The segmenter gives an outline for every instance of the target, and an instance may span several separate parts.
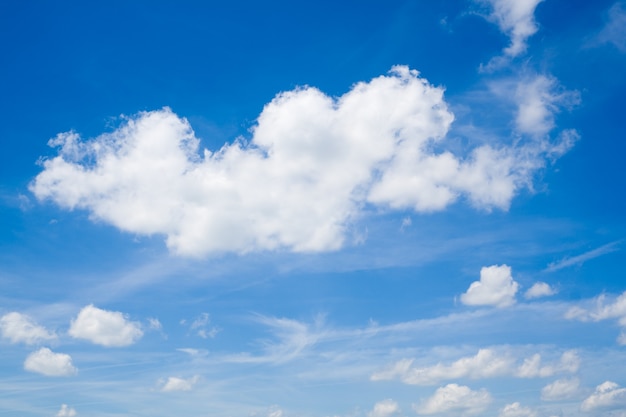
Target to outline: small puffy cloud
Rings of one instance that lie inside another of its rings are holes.
[[[501,417],[536,417],[537,413],[528,407],[524,407],[518,402],[514,402],[514,403],[506,405],[500,412],[498,416]]]
[[[165,392],[186,391],[190,391],[193,387],[199,380],[199,376],[193,376],[193,377],[186,379],[178,377],[170,377],[165,381],[159,391]]]
[[[580,381],[576,378],[565,378],[554,381],[541,389],[541,399],[545,401],[557,401],[571,398],[577,395],[579,391]]]
[[[599,410],[622,409],[626,407],[626,388],[620,388],[619,385],[611,381],[605,381],[605,382],[597,386],[594,393],[584,400],[581,406],[581,410],[588,412]]]
[[[275,405],[274,405],[268,410],[267,417],[283,417],[283,410],[279,407]]]
[[[76,318],[72,322],[68,333],[71,337],[88,340],[93,343],[108,347],[117,347],[131,345],[141,338],[143,334],[139,323],[128,321],[124,314],[117,312],[100,309],[92,305],[88,305],[81,310]]]
[[[396,415],[400,413],[400,409],[397,402],[391,399],[386,399],[375,404],[373,410],[368,413],[368,417],[390,417]]]
[[[73,366],[71,357],[67,354],[57,353],[52,352],[49,348],[44,347],[30,354],[26,359],[24,363],[24,369],[28,371],[42,374],[48,376],[68,376],[77,374],[77,369]]]
[[[414,410],[421,415],[444,414],[451,414],[457,416],[464,416],[477,414],[485,410],[492,400],[491,395],[484,389],[475,391],[466,386],[462,386],[455,384],[449,384],[437,389],[433,396],[427,399],[418,405],[414,405]]]
[[[57,414],[56,413],[56,417],[75,417],[77,414],[75,409],[65,404],[62,404],[61,408]]]
[[[531,299],[544,297],[553,295],[557,293],[555,289],[548,284],[544,282],[537,282],[525,292],[524,297],[527,299]]]
[[[30,345],[52,340],[56,339],[56,334],[50,332],[43,327],[37,324],[29,317],[17,312],[11,312],[4,315],[0,318],[0,331],[3,337],[10,340],[11,343],[24,343]]]
[[[465,293],[461,295],[461,302],[467,305],[476,306],[487,305],[499,307],[507,307],[515,304],[515,296],[519,287],[518,283],[513,280],[510,267],[506,265],[495,265],[481,268],[480,275],[480,280],[473,282]]]
[[[547,377],[561,373],[574,373],[579,369],[580,360],[575,351],[567,351],[562,354],[558,362],[542,364],[541,354],[535,354],[527,358],[520,364],[510,354],[500,354],[492,349],[480,349],[476,355],[461,358],[448,365],[441,363],[428,367],[412,367],[413,361],[409,359],[400,360],[387,369],[372,374],[370,378],[373,381],[398,379],[407,384],[416,385],[434,385],[443,381],[463,378],[480,379],[504,376],[511,376],[521,378],[528,378]]]
[[[454,118],[443,97],[443,88],[432,86],[415,71],[398,65],[387,75],[356,84],[344,96],[333,98],[312,87],[305,87],[278,94],[261,112],[248,140],[238,139],[216,151],[202,150],[190,124],[167,108],[131,116],[117,130],[84,142],[75,132],[59,134],[48,143],[59,151],[57,155],[42,162],[43,170],[29,186],[39,200],[50,200],[63,208],[88,210],[91,218],[138,235],[165,235],[168,249],[181,256],[200,256],[224,252],[245,252],[283,249],[298,252],[337,251],[353,236],[353,225],[362,215],[364,207],[430,212],[443,210],[458,200],[465,200],[480,210],[507,209],[518,190],[530,186],[535,170],[542,168],[556,145],[545,142],[522,145],[487,144],[461,151],[444,141]]]

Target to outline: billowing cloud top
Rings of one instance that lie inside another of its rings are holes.
[[[122,313],[100,309],[92,305],[88,305],[81,310],[76,319],[72,321],[68,334],[75,338],[84,339],[103,346],[110,347],[117,347],[131,345],[143,336],[143,332],[139,323],[129,321]]]
[[[214,152],[206,150],[199,156],[199,142],[188,122],[167,109],[137,114],[113,132],[85,142],[75,132],[61,133],[48,144],[59,149],[58,155],[43,162],[43,170],[29,187],[39,199],[50,199],[61,207],[87,209],[92,217],[133,233],[146,235],[164,234],[170,249],[181,255],[200,256],[217,252],[286,249],[298,252],[336,250],[344,244],[351,223],[369,206],[427,212],[443,209],[462,196],[481,209],[507,209],[517,190],[528,184],[534,169],[543,166],[544,154],[554,154],[556,148],[543,144],[531,148],[493,147],[485,144],[460,157],[447,150],[442,142],[454,118],[443,98],[443,89],[431,85],[415,71],[398,65],[387,75],[356,84],[347,94],[335,99],[310,86],[279,94],[261,112],[250,141],[238,140]]]

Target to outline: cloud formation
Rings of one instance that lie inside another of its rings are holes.
[[[24,363],[24,369],[31,372],[39,373],[46,376],[69,376],[77,374],[77,370],[73,365],[70,355],[61,353],[54,353],[48,348],[44,347],[30,354],[26,359]]]
[[[527,49],[527,39],[539,31],[534,16],[535,8],[544,0],[477,0],[478,3],[486,4],[491,7],[491,12],[486,18],[498,26],[501,32],[508,36],[510,40],[510,45],[503,50],[503,56],[494,57],[487,65],[484,69],[489,71],[497,69],[505,65],[511,59],[524,53]]]
[[[607,22],[603,28],[598,34],[595,41],[600,44],[611,44],[617,48],[621,53],[626,53],[626,2],[622,1],[618,1],[609,9]]]
[[[519,284],[513,280],[510,267],[506,265],[494,265],[481,268],[480,275],[480,280],[472,283],[466,292],[461,295],[461,303],[472,306],[483,306],[508,307],[515,303],[515,296],[519,288]]]
[[[541,399],[545,401],[557,401],[570,398],[578,394],[580,382],[578,378],[565,378],[554,381],[541,389]]]
[[[7,339],[12,343],[23,343],[30,345],[52,340],[57,338],[56,334],[50,332],[43,327],[37,324],[29,317],[17,312],[11,312],[4,315],[0,319],[0,331],[3,337]]]
[[[558,373],[576,372],[581,361],[575,351],[565,351],[558,362],[542,366],[541,354],[536,354],[526,359],[519,365],[515,358],[507,354],[500,354],[492,349],[480,349],[475,356],[463,357],[448,365],[440,363],[429,367],[412,367],[413,360],[409,359],[400,360],[387,369],[373,374],[370,379],[373,381],[399,379],[406,384],[417,385],[434,385],[446,380],[450,380],[462,378],[480,379],[507,376],[522,378],[548,377]]]
[[[607,302],[608,296],[603,294],[594,299],[595,307],[588,309],[578,306],[570,308],[565,314],[565,318],[570,319],[574,319],[585,322],[591,321],[595,322],[610,319],[617,319],[619,324],[623,329],[617,340],[620,345],[626,345],[626,291],[613,300]]]
[[[557,291],[548,284],[544,282],[537,282],[523,294],[526,299],[532,299],[544,297],[554,295]]]
[[[605,382],[597,386],[594,393],[584,400],[581,406],[581,410],[588,412],[596,410],[618,409],[626,407],[626,388],[620,388],[619,385],[611,381],[605,381]]]
[[[186,391],[190,391],[193,387],[199,380],[199,376],[193,376],[193,377],[186,379],[178,377],[169,377],[163,384],[160,391],[165,392]]]
[[[249,141],[240,138],[215,152],[204,149],[199,155],[199,142],[188,122],[167,109],[142,113],[130,118],[114,132],[84,142],[76,132],[61,133],[48,143],[58,149],[58,155],[42,162],[43,170],[29,186],[39,200],[49,199],[65,209],[86,209],[93,219],[103,221],[125,231],[141,235],[165,234],[168,247],[178,255],[195,256],[228,251],[240,252],[283,249],[299,252],[329,251],[341,248],[350,237],[351,227],[368,207],[429,212],[442,210],[459,199],[465,199],[480,210],[507,209],[516,193],[531,183],[534,172],[545,165],[545,158],[559,152],[564,145],[547,140],[521,146],[495,146],[486,144],[457,155],[446,149],[445,137],[454,118],[443,98],[443,89],[431,85],[415,71],[398,65],[388,75],[355,84],[349,92],[338,98],[332,98],[313,87],[304,87],[279,94],[262,110]]]
[[[61,408],[57,414],[56,413],[56,417],[75,417],[77,414],[75,409],[71,407],[70,407],[66,404],[62,404]]]
[[[491,395],[484,389],[475,391],[466,386],[462,386],[455,384],[449,384],[437,389],[433,396],[424,401],[418,405],[414,405],[414,410],[421,415],[431,415],[436,414],[451,413],[458,416],[475,415],[485,410],[492,400]]]
[[[501,417],[536,417],[537,413],[528,407],[524,407],[518,402],[514,402],[514,403],[506,405],[500,412],[498,416]]]
[[[143,336],[140,323],[128,321],[126,317],[120,312],[109,311],[100,309],[92,305],[88,305],[80,311],[76,319],[72,320],[70,328],[68,332],[71,337],[87,340],[93,343],[108,347],[118,347],[130,345],[134,343]]]
[[[386,399],[375,404],[373,410],[368,413],[368,417],[389,417],[400,414],[400,409],[398,403],[391,399]]]

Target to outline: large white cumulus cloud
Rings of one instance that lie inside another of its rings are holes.
[[[67,209],[87,209],[94,219],[104,221],[126,231],[142,235],[163,234],[172,252],[189,256],[200,256],[216,252],[284,249],[300,252],[334,250],[344,245],[351,224],[367,206],[428,212],[443,209],[461,197],[480,209],[507,209],[516,191],[529,184],[533,171],[544,165],[544,156],[553,151],[544,145],[520,148],[484,145],[459,156],[446,149],[444,139],[454,118],[443,98],[443,89],[432,86],[415,71],[399,65],[386,75],[356,85],[340,98],[331,98],[315,88],[305,87],[280,94],[262,110],[249,141],[240,139],[214,152],[206,150],[199,154],[199,142],[188,122],[167,109],[140,113],[113,132],[85,142],[75,132],[61,133],[49,143],[59,149],[58,155],[43,162],[43,170],[30,185],[38,199],[49,199]]]

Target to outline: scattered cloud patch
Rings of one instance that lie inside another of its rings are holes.
[[[400,414],[400,409],[398,403],[391,399],[386,399],[375,404],[373,410],[368,413],[368,417],[389,417]]]
[[[541,389],[541,399],[544,401],[558,401],[571,398],[575,396],[579,393],[580,382],[578,378],[565,378],[554,381]]]
[[[573,257],[566,257],[559,261],[555,262],[549,264],[545,271],[552,272],[568,267],[577,265],[581,265],[585,262],[603,255],[617,251],[619,249],[618,245],[622,243],[621,239],[620,241],[615,241],[584,253]]]
[[[73,365],[70,355],[61,353],[54,353],[48,348],[44,347],[30,354],[26,359],[24,363],[24,369],[28,371],[38,373],[47,376],[69,376],[77,374],[77,370]]]
[[[618,1],[609,9],[607,22],[603,28],[596,37],[594,43],[599,44],[611,44],[621,52],[626,54],[626,2],[622,1]]]
[[[537,413],[528,407],[524,407],[518,402],[514,402],[514,403],[506,405],[500,412],[498,416],[501,417],[536,417]]]
[[[477,0],[478,3],[490,5],[491,9],[491,13],[487,16],[487,19],[497,25],[502,33],[508,36],[510,40],[510,45],[503,50],[503,56],[494,57],[486,66],[481,68],[485,71],[492,71],[500,68],[509,63],[510,59],[523,54],[527,49],[527,40],[538,31],[538,27],[535,21],[534,14],[536,7],[544,0]]]
[[[472,390],[468,387],[455,384],[449,384],[437,389],[433,396],[427,399],[418,405],[414,405],[414,409],[418,414],[422,415],[445,414],[450,413],[458,416],[475,415],[485,410],[492,401],[491,395],[484,389],[476,391]]]
[[[626,344],[626,338],[625,334],[626,328],[626,291],[616,298],[611,298],[604,294],[597,297],[593,300],[594,307],[590,308],[585,308],[577,306],[571,308],[565,313],[565,318],[569,319],[573,319],[585,322],[593,321],[594,322],[610,319],[617,319],[619,324],[623,328],[622,332],[618,338],[618,343],[622,345]]]
[[[626,405],[626,388],[620,388],[619,385],[611,381],[605,381],[605,382],[597,386],[594,393],[584,400],[581,406],[581,410],[588,412],[600,410],[623,409]]]
[[[461,295],[461,303],[472,306],[483,306],[508,307],[515,303],[515,296],[519,288],[519,284],[513,280],[510,267],[506,265],[494,265],[481,268],[480,275],[480,280],[473,282],[465,293]]]
[[[0,330],[2,337],[7,339],[12,343],[23,343],[31,345],[56,339],[57,335],[49,331],[36,323],[29,317],[17,312],[11,312],[4,315],[0,318]]]
[[[60,410],[57,412],[56,417],[73,417],[77,416],[77,412],[74,408],[70,407],[66,404],[62,404]]]
[[[544,282],[537,282],[523,294],[526,299],[532,299],[544,297],[553,295],[557,293],[556,289],[555,289],[548,284]]]
[[[373,381],[399,379],[406,384],[417,385],[434,385],[444,381],[462,378],[479,379],[509,376],[524,378],[546,377],[565,372],[573,373],[578,370],[580,360],[575,351],[568,351],[564,352],[558,362],[542,365],[541,355],[537,354],[525,359],[521,364],[517,363],[516,359],[509,354],[500,354],[492,349],[480,349],[475,356],[463,357],[448,365],[440,363],[429,367],[413,367],[413,360],[409,359],[400,360],[387,369],[373,374],[370,378]]]
[[[68,332],[71,337],[87,340],[95,344],[110,347],[116,347],[127,346],[133,344],[143,336],[141,325],[137,322],[128,321],[127,317],[120,312],[109,311],[98,308],[92,305],[88,305],[80,311],[76,319],[72,320],[70,328]]]
[[[536,170],[544,166],[546,158],[557,145],[542,142],[520,147],[483,145],[456,155],[446,148],[445,137],[454,118],[443,98],[443,89],[431,85],[415,71],[398,65],[387,75],[354,85],[349,92],[338,98],[332,98],[312,87],[303,87],[277,95],[262,111],[249,141],[240,138],[217,151],[199,150],[199,143],[189,123],[168,109],[141,113],[128,119],[115,131],[84,142],[76,132],[61,133],[48,142],[59,154],[42,162],[43,170],[29,186],[39,200],[50,200],[63,208],[88,210],[92,219],[108,223],[124,231],[142,235],[165,235],[168,248],[179,255],[198,256],[228,251],[242,252],[284,249],[296,252],[313,252],[337,250],[351,237],[351,227],[367,206],[422,212],[441,211],[462,197],[481,210],[507,209],[516,193],[529,185]]]
[[[197,375],[190,378],[186,379],[178,377],[168,377],[168,379],[164,381],[160,381],[162,385],[159,391],[165,392],[190,391],[193,387],[201,378]]]

